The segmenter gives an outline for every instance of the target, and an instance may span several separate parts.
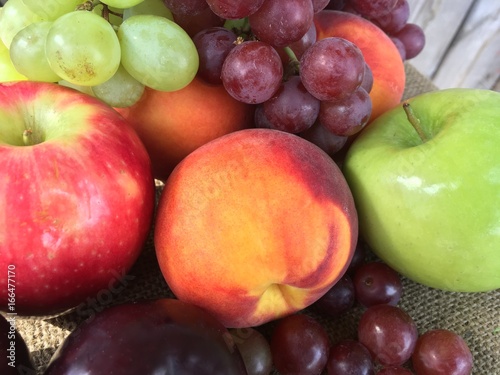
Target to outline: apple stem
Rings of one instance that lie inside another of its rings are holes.
[[[429,139],[426,134],[425,134],[421,125],[420,121],[415,114],[411,106],[407,100],[403,104],[403,108],[410,123],[413,127],[422,141],[424,143],[428,141]]]
[[[30,146],[34,144],[32,134],[33,136],[33,132],[31,129],[27,129],[23,131],[23,144],[26,146]]]

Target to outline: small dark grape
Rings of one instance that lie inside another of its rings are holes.
[[[352,258],[348,268],[347,273],[351,275],[354,275],[355,271],[363,264],[365,263],[368,255],[369,251],[368,245],[366,243],[363,239],[359,238]]]
[[[393,34],[398,32],[405,26],[408,21],[410,13],[410,9],[409,4],[407,0],[398,0],[396,5],[391,12],[387,14],[377,18],[370,20],[388,34]]]
[[[471,352],[464,339],[457,334],[449,330],[441,329],[435,329],[423,333],[418,339],[412,358],[412,363],[415,370],[418,375],[470,375],[473,364],[473,357]]]
[[[351,309],[354,305],[356,300],[355,295],[355,290],[353,282],[349,275],[346,274],[341,278],[318,300],[312,305],[323,313],[332,316],[338,316]]]
[[[329,155],[332,157],[334,155],[344,147],[349,137],[335,135],[329,131],[323,126],[318,122],[317,122],[304,132],[298,134],[303,138],[309,141],[319,147]]]
[[[330,0],[325,9],[336,10],[343,10],[346,2],[348,0]]]
[[[222,66],[226,57],[235,45],[236,35],[231,31],[223,27],[213,27],[201,31],[193,37],[193,41],[197,49],[199,57],[199,64],[198,75],[210,84],[222,84],[221,76]]]
[[[415,24],[411,23],[407,23],[400,31],[392,35],[394,37],[401,41],[405,47],[405,60],[411,59],[417,56],[423,49],[425,45],[425,35],[423,29],[419,26]]]
[[[374,365],[370,353],[367,348],[357,341],[347,339],[333,345],[330,350],[327,365],[327,371],[328,375],[346,375],[350,374],[363,375],[375,375]]]
[[[370,19],[380,17],[385,15],[389,13],[393,10],[396,5],[398,0],[349,0],[349,3],[353,8],[355,10],[364,17]]]
[[[224,20],[212,12],[210,8],[207,8],[200,13],[195,15],[191,14],[173,14],[174,20],[177,24],[183,28],[189,36],[193,37],[199,32],[205,29],[212,27],[218,27],[224,25]]]
[[[412,318],[403,310],[399,307],[385,304],[370,306],[362,315],[358,324],[358,340],[368,348],[374,358],[382,365],[401,365],[410,359],[415,347],[418,336],[417,328]]]
[[[282,83],[280,87],[274,96],[263,104],[263,108],[264,114],[273,129],[279,130],[295,134],[306,130],[312,126],[317,119],[320,107],[320,102],[308,92],[302,84],[299,76],[293,76],[287,81]]]
[[[368,123],[372,110],[372,102],[370,96],[362,87],[358,87],[355,91],[348,96],[332,101],[322,101],[321,104],[318,118],[320,123],[327,129],[333,133],[340,136],[350,136],[355,134],[362,130],[364,126]]]
[[[377,262],[370,262],[359,266],[354,275],[353,282],[355,288],[357,301],[362,305],[366,307],[372,306],[378,304],[387,304],[395,306],[399,301],[401,297],[403,289],[402,282],[399,274],[385,263]]]
[[[180,1],[176,0],[163,0],[163,2],[168,9],[174,14],[185,15],[197,15],[201,13],[208,8],[208,4],[207,4],[206,0],[184,0]]]
[[[370,93],[373,87],[374,80],[373,73],[371,69],[368,64],[365,63],[364,75],[363,78],[362,82],[360,86],[362,88],[368,93]]]
[[[272,334],[270,343],[273,361],[276,368],[281,375],[292,374],[298,374],[305,375],[320,374],[326,366],[330,347],[328,334],[325,329],[320,323],[310,316],[303,314],[295,314],[286,317],[279,321]]]
[[[390,38],[392,42],[393,42],[399,53],[403,61],[406,60],[406,50],[405,46],[402,41],[397,38],[393,36],[390,37]]]
[[[316,13],[326,8],[330,1],[328,0],[312,0],[312,2],[314,13]]]
[[[290,47],[294,53],[297,59],[300,59],[305,51],[312,45],[316,42],[317,36],[317,31],[313,22],[310,27],[300,40],[297,41],[290,44],[288,47]]]

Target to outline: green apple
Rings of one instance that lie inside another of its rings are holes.
[[[359,217],[360,234],[379,257],[403,275],[417,282],[434,288],[463,292],[478,292],[500,288],[500,93],[488,90],[470,89],[446,89],[419,95],[409,100],[407,111],[401,106],[387,112],[370,124],[351,145],[342,169],[354,195]],[[421,138],[418,129],[423,133]]]

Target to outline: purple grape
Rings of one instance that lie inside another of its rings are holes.
[[[298,134],[303,138],[309,141],[319,147],[329,155],[332,157],[344,147],[349,137],[338,136],[334,134],[329,131],[323,126],[318,122],[317,122],[304,132]]]
[[[305,131],[313,125],[318,116],[320,106],[320,102],[309,93],[302,84],[299,76],[291,76],[288,81],[282,83],[280,87],[274,96],[263,104],[263,110],[265,116],[271,125],[271,128],[291,133],[297,133]]]
[[[415,24],[411,23],[407,23],[401,30],[391,36],[395,37],[402,42],[405,48],[405,60],[411,59],[417,56],[423,49],[425,45],[425,35],[423,29],[419,26]]]
[[[213,84],[222,84],[221,76],[222,66],[226,57],[235,46],[236,36],[233,32],[223,27],[213,27],[201,31],[193,37],[193,41],[197,49],[199,57],[199,68],[197,74],[207,82]]]
[[[469,348],[463,338],[457,334],[449,330],[441,329],[434,329],[426,332],[419,337],[412,357],[412,364],[417,374],[422,375],[470,375],[473,364],[473,357]]]
[[[403,61],[406,60],[406,50],[405,46],[402,41],[397,38],[393,36],[389,37],[396,47]]]
[[[277,51],[268,44],[260,41],[246,41],[235,46],[228,54],[223,64],[221,74],[222,83],[229,94],[239,101],[250,104],[255,104],[262,103],[270,99],[276,92],[280,86],[283,74],[283,67],[281,59]]]
[[[207,3],[206,0],[181,0],[183,1],[175,0],[163,0],[165,5],[173,14],[188,15],[195,15],[199,14],[209,7]]]
[[[372,104],[370,96],[362,87],[358,87],[355,91],[348,96],[332,101],[322,101],[321,104],[318,118],[320,123],[327,129],[333,133],[340,136],[350,136],[359,132],[369,121],[372,110]]]
[[[378,304],[389,304],[395,306],[399,301],[401,297],[403,289],[402,282],[399,274],[385,263],[377,262],[370,262],[359,266],[354,275],[353,282],[355,288],[357,301],[362,305],[366,307],[372,306]]]
[[[385,304],[370,306],[362,315],[358,324],[358,340],[367,347],[376,361],[383,365],[401,365],[410,359],[415,347],[418,336],[417,328],[411,317],[403,310],[399,307]]]
[[[300,75],[303,83],[307,90],[314,96],[320,100],[325,101],[330,101],[337,100],[350,95],[359,87],[363,79],[365,62],[362,54],[358,47],[349,41],[342,38],[334,37],[329,37],[318,41],[306,50],[300,60]]]
[[[391,12],[385,15],[376,18],[371,20],[375,24],[388,34],[393,34],[398,32],[405,26],[408,21],[410,13],[410,9],[409,4],[407,0],[398,0],[396,5]]]
[[[370,93],[373,87],[374,80],[373,73],[371,69],[368,64],[365,63],[365,66],[363,80],[360,86],[362,88],[368,93]]]
[[[326,8],[330,1],[328,0],[312,0],[313,9],[314,13],[317,13]]]
[[[261,7],[265,0],[255,0],[251,1],[245,0],[206,0],[211,10],[220,17],[224,19],[238,19],[247,17],[257,11]]]
[[[346,274],[341,278],[318,300],[312,305],[323,313],[332,316],[338,316],[350,310],[354,305],[356,300],[355,295],[355,290],[353,282],[349,275]]]
[[[300,40],[303,36],[310,28],[313,23],[313,18],[314,12],[311,0],[266,0],[262,6],[254,13],[249,18],[249,23],[252,30],[256,37],[260,40],[276,47],[283,47]]]
[[[300,59],[305,51],[312,45],[316,42],[317,36],[317,31],[313,22],[309,29],[303,36],[301,39],[295,42],[291,43],[288,47],[290,47],[294,53],[297,59]]]
[[[393,10],[396,5],[398,0],[349,0],[349,3],[353,8],[355,10],[364,17],[370,19],[380,17],[385,15],[389,13]]]
[[[327,362],[330,344],[328,335],[323,326],[311,316],[303,314],[295,314],[286,317],[279,321],[272,334],[270,343],[273,361],[276,368],[281,375],[294,374],[309,375],[320,374],[325,367]]]
[[[346,339],[333,345],[330,350],[327,365],[327,371],[328,375],[346,375],[350,374],[363,375],[375,375],[374,365],[370,353],[366,347],[359,342],[355,340]]]

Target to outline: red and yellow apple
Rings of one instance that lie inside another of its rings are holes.
[[[168,284],[178,299],[206,308],[227,327],[247,327],[256,326],[303,309],[314,302],[330,289],[345,272],[352,257],[358,234],[357,215],[351,193],[340,170],[332,159],[317,146],[293,134],[267,129],[246,129],[223,136],[200,147],[180,162],[167,180],[159,202],[155,226],[154,241],[160,268]]]
[[[139,101],[131,107],[117,109],[132,125],[147,148],[152,161],[154,177],[159,180],[165,180],[176,165],[186,156],[200,146],[214,139],[231,132],[249,127],[253,124],[253,107],[237,101],[228,94],[222,85],[209,85],[199,78],[195,78],[186,88],[172,92],[164,92],[147,88]]]
[[[330,10],[323,10],[316,14],[314,19],[318,40],[328,37],[341,37],[357,45],[360,49],[368,65],[372,70],[374,82],[370,95],[372,102],[372,108],[371,121],[383,113],[399,104],[402,98],[405,86],[405,75],[404,64],[398,51],[391,39],[378,27],[371,22],[359,16],[345,12]]]
[[[25,315],[46,315],[58,313],[74,307],[103,291],[114,291],[140,254],[152,223],[155,193],[149,156],[139,138],[127,122],[111,108],[94,98],[58,84],[24,81],[0,84],[0,268],[4,275],[0,280],[0,310]]]

